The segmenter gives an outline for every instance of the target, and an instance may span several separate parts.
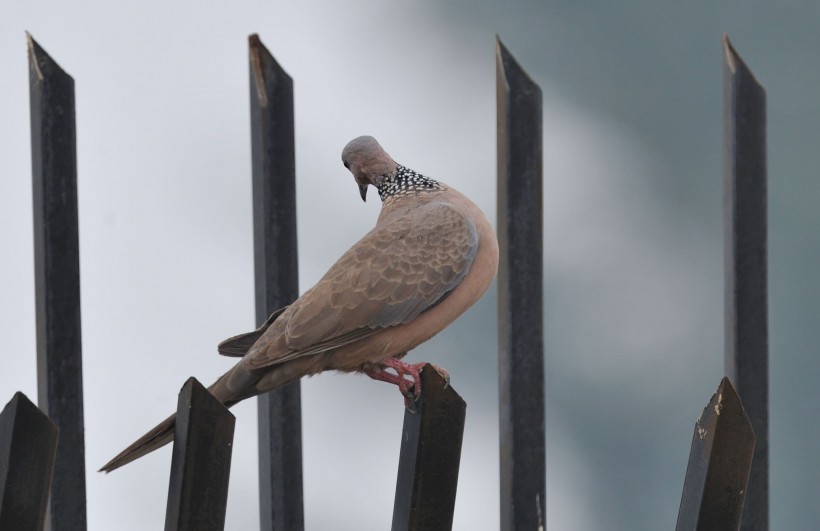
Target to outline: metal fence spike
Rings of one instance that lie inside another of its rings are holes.
[[[295,165],[293,97],[293,82],[261,42],[256,34],[249,36],[254,243],[256,316],[257,325],[264,323],[270,314],[298,298],[298,268],[296,230]],[[301,405],[300,382],[296,381],[285,387],[260,396],[258,402],[260,473],[260,510],[262,531],[301,531],[304,527],[303,501]]]
[[[522,529],[541,530],[545,528],[546,506],[545,399],[544,389],[542,223],[542,97],[540,89],[520,66],[498,38],[496,44],[497,100],[498,239],[500,248],[499,285],[499,339],[501,526],[502,531]]]
[[[59,442],[53,476],[51,500],[46,521],[47,528],[53,531],[84,531],[86,527],[86,497],[82,365],[76,144],[74,81],[28,34],[33,192],[38,398],[38,405],[59,427]]]
[[[224,528],[235,422],[235,416],[212,395],[193,376],[185,384],[179,393],[165,526],[165,531],[220,531]]]
[[[741,401],[728,378],[724,377],[717,390],[696,422],[677,523],[676,531],[736,531],[740,523],[755,444],[755,436]]]
[[[446,531],[452,528],[466,410],[466,403],[429,364],[421,371],[422,394],[415,404],[416,413],[405,412],[393,516],[392,531]]]
[[[19,531],[39,531],[43,529],[51,483],[57,445],[58,427],[22,393],[17,392],[0,414],[0,529]]]
[[[728,38],[724,35],[724,183],[725,307],[724,311],[725,355],[725,373],[735,384],[745,406],[757,438],[746,506],[741,529],[745,531],[767,531],[769,527],[768,434],[768,328],[767,305],[767,186],[766,149],[766,110],[765,91],[731,45]]]

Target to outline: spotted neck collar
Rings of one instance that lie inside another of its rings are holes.
[[[394,196],[405,195],[415,195],[419,193],[445,189],[443,185],[433,179],[429,178],[401,165],[397,164],[395,172],[384,179],[376,187],[382,201]]]

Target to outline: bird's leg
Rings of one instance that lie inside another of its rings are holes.
[[[401,379],[399,386],[400,390],[405,397],[416,399],[420,396],[421,390],[420,370],[424,363],[416,364],[409,364],[394,357],[381,361],[385,367],[394,369]],[[409,380],[405,377],[410,377],[412,382]],[[410,385],[412,383],[412,388]]]
[[[445,369],[439,366],[425,362],[414,364],[409,364],[404,362],[397,358],[390,358],[382,362],[387,368],[392,368],[400,375],[406,375],[413,379],[413,396],[416,400],[421,394],[421,385],[420,372],[425,365],[429,365],[433,369],[446,381],[445,388],[449,386],[450,380],[449,372]],[[401,392],[407,396],[404,391]]]
[[[411,399],[417,398],[411,389],[415,382],[407,379],[408,373],[400,367],[396,367],[391,364],[379,364],[368,367],[363,372],[373,379],[397,385],[400,391],[405,398],[405,405],[409,412],[414,412]],[[386,371],[392,367],[396,372],[396,374]]]
[[[421,393],[421,381],[420,372],[425,365],[429,365],[441,375],[446,381],[446,387],[450,381],[449,372],[438,366],[427,363],[410,364],[400,360],[406,353],[384,360],[379,364],[375,364],[364,370],[365,374],[376,380],[387,382],[398,386],[400,391],[405,398],[405,407],[413,413],[412,402],[418,399]],[[395,374],[386,370],[392,368]]]
[[[400,374],[395,374],[386,371],[384,366],[380,365],[374,365],[367,368],[362,372],[374,380],[382,381],[396,385],[401,386],[402,382],[407,380]]]
[[[382,381],[397,385],[404,398],[406,410],[414,414],[413,401],[418,398],[421,388],[419,370],[424,364],[413,365],[402,362],[398,359],[407,353],[402,353],[397,357],[389,358],[381,363],[372,365],[364,369],[364,373],[375,380]],[[395,373],[390,372],[386,369],[393,369]]]

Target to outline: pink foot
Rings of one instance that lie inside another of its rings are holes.
[[[417,400],[421,393],[421,383],[420,372],[423,366],[428,364],[424,363],[411,364],[404,362],[395,357],[386,359],[377,365],[365,370],[365,374],[376,380],[387,382],[398,386],[400,391],[405,398],[405,407],[412,413],[416,412],[412,406],[413,401]],[[449,386],[450,377],[448,372],[444,369],[435,365],[429,364],[434,369],[446,380]],[[393,369],[396,373],[387,372],[387,369]]]

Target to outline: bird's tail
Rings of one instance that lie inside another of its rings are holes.
[[[261,373],[247,370],[240,361],[209,387],[208,391],[226,407],[230,407],[242,400],[282,386],[298,378],[300,373],[284,371],[280,373],[269,367],[266,371],[266,383],[261,389],[257,384],[262,377]],[[108,473],[165,445],[174,439],[176,414],[170,416],[128,447],[102,467],[99,471]],[[234,357],[243,357],[251,347],[268,329],[272,324],[288,307],[284,307],[274,312],[256,331],[232,337],[220,343],[218,349],[221,354]]]
[[[174,434],[176,415],[174,414],[167,418],[120,453],[103,466],[99,471],[108,473],[145,455],[164,446],[174,439]],[[231,369],[209,387],[208,391],[224,405],[229,407],[246,398],[257,395],[264,390],[257,389],[255,385],[260,376],[243,368],[241,361]]]
[[[107,473],[112,471],[161,447],[170,442],[174,439],[174,433],[176,414],[173,414],[159,424],[104,465],[99,471]]]

